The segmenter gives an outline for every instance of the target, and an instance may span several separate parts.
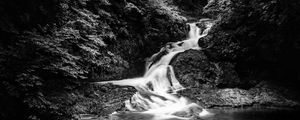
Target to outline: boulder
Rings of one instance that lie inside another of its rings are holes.
[[[188,50],[175,56],[171,62],[171,64],[174,68],[175,74],[179,80],[185,87],[192,88],[217,88],[234,87],[238,87],[241,83],[237,74],[235,71],[234,66],[233,64],[224,62],[215,63],[210,61],[203,51],[193,50]]]

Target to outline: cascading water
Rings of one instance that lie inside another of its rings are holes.
[[[203,37],[208,34],[209,30],[213,24],[212,20],[206,19],[202,19],[198,22],[190,23],[188,23],[189,27],[190,25],[189,38],[185,40],[173,43],[168,44],[150,58],[146,65],[146,71],[143,77],[120,80],[113,81],[97,82],[100,84],[105,84],[110,83],[114,85],[125,86],[131,86],[136,87],[137,91],[130,100],[125,101],[125,105],[127,109],[132,112],[114,113],[112,115],[112,119],[123,120],[188,120],[195,116],[203,116],[208,114],[208,112],[200,106],[190,101],[186,98],[177,94],[177,91],[185,89],[176,78],[174,72],[173,67],[169,65],[170,62],[175,55],[189,49],[194,49],[201,50],[198,44],[199,38]],[[197,27],[197,23],[204,25],[205,29],[202,30],[201,28]],[[163,55],[159,55],[163,53],[167,53]]]

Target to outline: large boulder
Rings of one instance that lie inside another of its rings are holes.
[[[230,63],[222,62],[217,63],[213,62],[210,61],[203,51],[193,50],[188,50],[175,56],[171,62],[171,64],[174,68],[175,74],[179,80],[185,87],[192,88],[217,88],[234,87],[238,87],[239,84],[243,84],[240,81],[238,76],[234,69],[234,65]]]

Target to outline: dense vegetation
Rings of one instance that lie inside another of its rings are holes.
[[[118,96],[105,92],[106,88],[100,89],[99,93],[94,93],[93,86],[89,86],[89,82],[94,81],[117,79],[134,76],[142,74],[144,67],[145,58],[151,56],[151,54],[159,50],[162,45],[171,41],[177,41],[184,38],[186,33],[187,29],[181,18],[175,16],[168,8],[163,9],[159,1],[152,1],[92,0],[63,0],[59,1],[55,0],[4,0],[0,2],[1,10],[0,8],[1,18],[0,23],[1,29],[0,56],[0,77],[1,81],[0,88],[0,95],[1,99],[0,103],[1,109],[0,119],[19,119],[23,118],[30,119],[66,119],[77,113],[98,113],[108,114],[121,106],[123,100],[117,97],[126,96],[125,92]],[[112,102],[112,107],[108,107],[107,113],[104,107],[105,99],[117,100],[116,105]]]

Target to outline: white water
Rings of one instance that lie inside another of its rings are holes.
[[[113,81],[97,82],[100,84],[105,84],[110,83],[115,85],[124,86],[132,86],[136,88],[138,92],[135,93],[130,100],[125,101],[126,108],[132,112],[122,113],[112,113],[112,119],[123,120],[177,120],[188,120],[195,116],[199,117],[208,115],[210,113],[197,104],[192,102],[183,96],[177,95],[177,91],[185,89],[176,78],[174,72],[173,67],[169,65],[170,62],[175,55],[189,49],[201,50],[198,44],[199,38],[206,36],[213,23],[211,20],[203,19],[198,22],[188,23],[190,27],[189,35],[188,39],[181,41],[173,43],[168,44],[157,53],[152,56],[146,65],[146,71],[143,77],[120,80]],[[205,25],[204,31],[196,26],[197,23],[201,23]],[[157,56],[167,51],[167,53],[160,58]]]

